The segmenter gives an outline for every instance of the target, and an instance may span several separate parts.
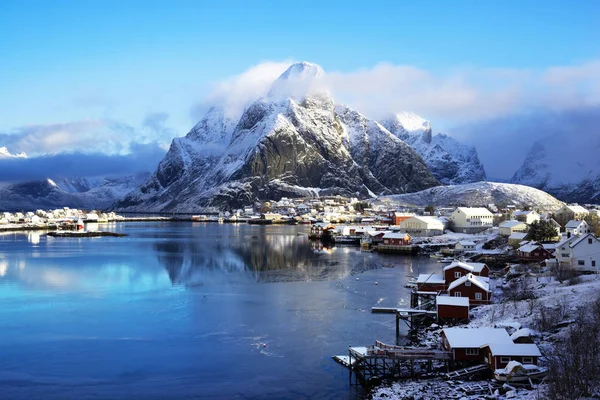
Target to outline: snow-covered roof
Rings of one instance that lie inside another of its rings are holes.
[[[564,207],[575,213],[588,213],[588,210],[581,206],[577,205],[567,205]]]
[[[584,235],[583,235],[578,238],[575,235],[575,239],[576,237],[578,239],[573,241],[568,245],[572,248],[576,246],[585,240],[590,237],[597,241],[598,240],[593,234],[589,233]]]
[[[478,215],[489,216],[493,216],[493,215],[487,208],[481,207],[458,207],[457,210],[459,210],[468,216]]]
[[[449,291],[467,282],[468,281],[486,291],[490,291],[489,287],[489,283],[479,277],[469,273],[464,276],[454,281],[449,285],[448,289]]]
[[[411,236],[406,233],[396,232],[387,232],[381,237],[384,239],[402,239],[406,237],[406,236],[410,237]]]
[[[441,305],[456,306],[469,307],[469,298],[467,297],[460,297],[444,295],[445,296],[437,296],[436,299],[436,303],[438,306]]]
[[[436,217],[428,216],[413,216],[404,221],[407,221],[411,219],[416,219],[421,221],[429,225],[443,225],[442,221]]]
[[[491,352],[493,356],[521,356],[540,357],[541,354],[537,345],[526,343],[528,344],[512,343],[512,340],[511,343],[496,343],[492,342],[488,344],[490,348]]]
[[[518,248],[518,251],[522,252],[529,253],[541,247],[543,248],[544,247],[535,242],[530,242]]]
[[[505,329],[498,328],[481,327],[483,328],[447,328],[442,330],[451,348],[481,348],[481,347],[491,343],[504,344],[513,344],[512,340]]]
[[[527,235],[527,233],[519,232],[514,232],[508,237],[509,241],[511,239],[520,240],[524,239]]]
[[[565,228],[578,228],[580,225],[585,224],[587,225],[588,224],[584,221],[574,220],[570,220],[565,226]]]
[[[458,243],[462,246],[466,247],[469,246],[475,246],[476,244],[474,242],[470,241],[459,241]]]
[[[429,283],[432,284],[445,284],[445,281],[443,276],[442,275],[434,274],[419,274],[419,275],[417,279],[417,284]]]
[[[525,337],[529,337],[533,335],[533,331],[531,329],[527,328],[523,328],[516,331],[510,336],[513,341],[519,338]]]
[[[486,265],[485,263],[467,263],[460,261],[455,261],[442,269],[445,271],[451,269],[455,267],[460,267],[470,272],[481,273],[481,272]]]
[[[500,224],[499,223],[499,227],[504,228],[513,228],[520,225],[526,225],[524,222],[516,220],[507,220],[509,221],[505,221]]]

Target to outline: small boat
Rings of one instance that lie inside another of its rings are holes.
[[[78,230],[83,230],[84,228],[84,224],[81,218],[79,218],[76,224],[77,231]]]
[[[406,282],[404,286],[407,288],[416,288],[417,286],[417,278],[413,277]]]
[[[494,379],[501,382],[514,382],[534,380],[543,378],[547,373],[547,369],[536,365],[528,364],[522,364],[516,361],[510,361],[505,368],[494,370]]]
[[[443,256],[441,253],[432,253],[434,254],[430,254],[429,257],[432,258],[440,259],[444,257]]]
[[[441,258],[436,262],[445,263],[451,263],[455,261],[456,260],[452,257],[443,257],[445,258]]]

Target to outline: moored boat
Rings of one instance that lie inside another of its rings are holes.
[[[505,368],[497,369],[494,372],[494,379],[503,382],[514,382],[534,380],[543,378],[547,373],[547,369],[533,364],[522,364],[516,361],[510,361]]]

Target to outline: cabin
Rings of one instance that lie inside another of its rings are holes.
[[[541,354],[537,345],[530,343],[515,343],[511,341],[511,343],[490,343],[482,347],[482,351],[484,360],[492,370],[503,368],[511,361],[516,361],[525,364],[530,364],[537,365],[539,357],[541,357]]]
[[[516,331],[510,336],[512,341],[515,343],[533,343],[533,339],[532,337],[533,333],[530,329],[526,328],[523,328]]]
[[[451,351],[454,360],[475,364],[482,364],[485,360],[485,355],[481,348],[491,343],[509,345],[513,343],[506,330],[502,328],[493,328],[484,327],[480,328],[446,328],[441,331],[441,345],[443,350]]]
[[[382,237],[382,244],[390,246],[406,246],[412,244],[412,239],[410,235],[406,233],[394,232],[386,232]]]
[[[529,229],[526,223],[516,220],[508,220],[510,221],[505,221],[499,224],[499,235],[511,237],[509,236],[517,232],[522,233],[526,233]]]
[[[456,253],[461,253],[467,251],[475,251],[476,245],[474,242],[470,241],[460,241],[455,244],[454,251]]]
[[[433,294],[443,292],[446,288],[446,284],[443,276],[436,274],[420,274],[417,278],[417,292],[428,292]]]
[[[489,277],[489,268],[486,264],[482,263],[467,263],[460,261],[455,261],[443,268],[443,273],[445,281],[448,285],[455,280],[460,278],[464,276],[469,273],[472,273],[473,275],[480,276]]]
[[[586,221],[582,220],[570,220],[565,226],[565,230],[567,237],[575,236],[579,236],[590,232],[590,228]]]
[[[552,252],[547,249],[542,245],[536,242],[528,242],[518,248],[518,256],[520,260],[524,262],[533,261],[542,261],[547,259],[552,258]]]
[[[446,295],[436,296],[436,306],[438,322],[453,321],[468,321],[469,317],[469,299],[466,297],[454,297]]]
[[[478,233],[483,231],[492,227],[493,223],[493,214],[488,209],[481,207],[458,207],[450,216],[449,220],[450,220],[453,231],[459,233]]]
[[[600,265],[600,241],[593,234],[589,233],[581,236],[573,236],[556,245],[555,255],[559,263],[573,266],[577,271],[597,272]]]
[[[399,226],[401,230],[408,233],[413,236],[427,237],[439,235],[442,235],[444,230],[444,223],[437,218],[429,216],[412,216],[400,222]]]
[[[489,286],[489,278],[486,277],[476,276],[471,273],[469,273],[464,276],[452,282],[448,287],[448,295],[456,297],[468,297],[470,301],[470,306],[474,306],[491,303],[492,298],[492,293]]]

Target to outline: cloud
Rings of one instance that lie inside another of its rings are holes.
[[[0,182],[16,182],[42,179],[50,177],[54,179],[80,177],[111,176],[120,176],[129,175],[139,172],[153,171],[165,154],[165,151],[157,142],[147,144],[131,143],[131,153],[124,155],[115,154],[111,155],[100,153],[83,153],[79,152],[65,153],[28,158],[20,158],[0,159]]]

